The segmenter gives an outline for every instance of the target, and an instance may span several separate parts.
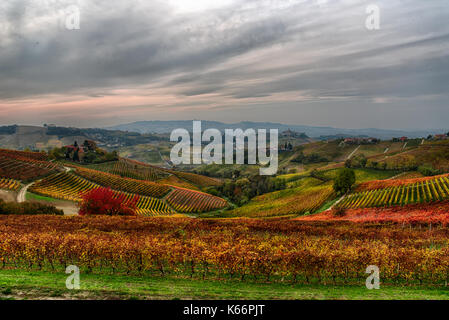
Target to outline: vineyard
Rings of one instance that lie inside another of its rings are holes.
[[[152,182],[132,179],[128,178],[123,178],[119,176],[112,174],[106,173],[99,171],[78,167],[76,170],[76,174],[86,179],[94,182],[102,186],[106,187],[110,187],[112,189],[131,193],[153,197],[160,198],[167,194],[171,190],[168,186]]]
[[[44,161],[48,160],[48,157],[46,153],[37,152],[21,151],[6,149],[0,149],[0,156],[6,157],[14,159],[21,158],[25,158],[33,160]]]
[[[49,162],[27,158],[19,156],[20,157],[13,158],[0,152],[0,177],[8,178],[18,180],[27,181],[36,179],[50,174],[58,170],[57,165]]]
[[[121,158],[114,166],[110,172],[111,173],[124,177],[137,179],[141,180],[145,180],[156,181],[160,179],[164,178],[169,175],[158,168],[149,165],[145,165],[139,162],[129,159]]]
[[[336,215],[332,210],[325,211],[314,215],[299,217],[298,220],[309,221],[337,221],[341,220],[362,223],[394,223],[407,226],[425,224],[449,226],[449,202],[433,202],[435,203],[418,204],[414,204],[402,206],[386,207],[381,207],[349,209],[345,210],[344,214],[340,215]]]
[[[426,182],[430,180],[434,180],[440,178],[445,178],[449,177],[448,173],[443,175],[426,177],[408,178],[397,179],[383,180],[373,180],[361,183],[357,187],[355,191],[357,192],[374,190],[400,186],[413,184],[417,183]]]
[[[307,213],[307,212],[312,213],[321,207],[324,203],[332,198],[334,194],[332,187],[328,185],[323,186],[310,186],[312,187],[303,186],[296,188],[288,189],[259,196],[253,199],[246,205],[242,207],[234,209],[231,214],[237,216],[258,217],[256,218],[286,216],[295,216]]]
[[[81,193],[94,189],[100,188],[100,186],[83,178],[74,175],[70,173],[59,173],[42,180],[31,186],[30,191],[37,194],[58,199],[79,202],[81,199]],[[137,205],[137,213],[141,215],[158,215],[175,213],[162,201],[152,197],[144,196],[140,196]],[[124,192],[114,191],[117,197],[123,197],[127,200],[136,196],[135,194]]]
[[[94,216],[88,219],[81,217],[66,218],[55,216],[0,216],[0,267],[53,270],[62,271],[69,265],[77,265],[85,272],[130,274],[134,275],[187,276],[193,279],[216,278],[271,282],[282,281],[321,284],[364,284],[366,277],[365,271],[368,265],[379,266],[382,283],[422,284],[444,285],[449,277],[449,230],[445,228],[403,228],[399,226],[388,226],[342,223],[329,223],[276,220],[204,220],[184,218],[168,218],[114,217]]]
[[[191,173],[187,172],[175,171],[170,171],[170,173],[171,173],[182,179],[184,179],[196,185],[201,187],[216,186],[221,184],[220,180],[205,176]]]
[[[427,164],[434,168],[445,172],[449,172],[449,140],[443,140],[441,141],[430,142],[423,145],[419,145],[417,148],[389,156],[388,158],[378,155],[369,159],[367,166],[373,166],[373,161],[377,163],[377,165],[385,165],[386,169],[392,169],[409,170],[417,167],[421,164]]]
[[[59,173],[48,177],[38,182],[31,186],[29,190],[34,193],[49,197],[58,199],[78,202],[81,200],[80,193],[100,187],[99,186],[89,181],[69,173]]]
[[[440,176],[432,179],[418,179],[418,182],[411,184],[404,184],[398,183],[398,185],[376,190],[371,190],[352,194],[346,197],[338,205],[339,207],[348,209],[349,208],[385,207],[390,206],[439,201],[449,199],[449,180],[448,176]]]
[[[179,212],[184,213],[192,213],[207,212],[216,210],[221,209],[227,206],[226,201],[218,197],[213,196],[209,194],[204,193],[197,191],[175,187],[173,191],[169,194],[166,200],[173,208]]]
[[[180,180],[176,184],[181,186],[183,183],[186,187],[190,184],[201,187],[214,186],[222,184],[220,180],[192,173],[177,171],[158,167],[138,161],[124,158],[120,158],[120,160],[118,161],[101,164],[91,165],[89,168],[117,175],[123,177],[139,180],[154,181],[166,180],[173,176]]]
[[[11,179],[4,178],[0,178],[0,189],[6,189],[15,191],[19,189],[20,188],[20,184],[18,181]]]
[[[157,179],[162,179],[161,174],[165,174],[165,177],[169,175],[173,175],[179,178],[198,186],[203,187],[220,185],[221,181],[220,180],[205,176],[192,173],[172,170],[156,167],[149,164],[143,163],[139,161],[128,159],[121,158],[120,161],[126,165],[123,172],[130,172],[133,168],[141,170],[145,173],[145,169],[149,173],[157,174]]]

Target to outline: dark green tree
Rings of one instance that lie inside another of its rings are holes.
[[[75,149],[73,157],[73,161],[77,161],[78,162],[80,161],[79,154],[79,149],[77,149],[79,148]]]
[[[350,191],[356,180],[355,173],[353,170],[346,168],[342,168],[338,173],[336,178],[335,178],[333,187],[335,191],[339,194],[343,194],[349,191]]]

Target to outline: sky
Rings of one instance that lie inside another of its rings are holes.
[[[253,121],[269,121],[290,124],[352,128],[431,129],[449,128],[449,4],[446,0],[200,0],[90,0],[1,0],[0,5],[0,124],[53,124],[82,127],[99,127],[144,120],[210,120],[226,122]],[[378,21],[375,11],[369,11],[373,4],[378,10]]]

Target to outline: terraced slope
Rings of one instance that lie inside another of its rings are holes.
[[[165,185],[147,181],[125,178],[112,174],[85,168],[78,167],[76,170],[76,174],[88,180],[95,182],[102,186],[111,188],[112,189],[131,193],[153,197],[157,198],[161,198],[168,193],[172,189]]]
[[[129,170],[129,166],[142,170],[146,169],[150,173],[156,174],[160,180],[162,174],[166,176],[173,175],[188,182],[200,187],[204,187],[220,185],[221,181],[218,179],[213,178],[197,174],[167,169],[154,166],[134,160],[127,159],[121,158],[119,162],[127,164]]]
[[[30,153],[29,157],[25,156],[27,152],[22,152],[2,149],[0,152],[0,177],[25,181],[34,180],[40,177],[46,176],[59,170],[58,165],[52,163],[44,160],[36,160],[41,154],[39,153]]]
[[[210,195],[202,192],[176,187],[168,196],[166,199],[169,204],[177,211],[183,213],[192,213],[207,212],[216,210],[221,209],[227,206],[227,204],[225,200],[221,198]]]
[[[48,156],[46,153],[36,152],[21,151],[6,149],[0,149],[0,154],[6,157],[13,158],[26,158],[34,160],[44,161],[48,160]]]
[[[323,183],[319,180],[312,178],[305,178],[297,181],[297,187],[287,189],[273,192],[258,196],[254,198],[248,203],[241,207],[232,210],[230,214],[233,216],[242,216],[256,218],[262,218],[296,216],[304,214],[308,212],[312,213],[321,207],[334,196],[334,192],[330,183]]]
[[[20,187],[20,182],[16,181],[16,180],[4,178],[0,178],[0,189],[5,189],[15,191],[19,189]]]
[[[383,166],[387,169],[416,170],[417,167],[421,165],[427,165],[439,170],[442,172],[449,172],[449,140],[444,140],[440,141],[427,141],[423,144],[410,149],[406,148],[397,153],[373,156],[368,158],[367,167],[381,167]]]
[[[81,193],[101,187],[99,185],[71,173],[59,173],[42,180],[30,187],[30,191],[34,193],[58,199],[73,201],[78,202],[81,200]],[[162,215],[175,213],[166,203],[159,199],[146,196],[140,196],[137,205],[137,213],[141,215]],[[136,194],[126,192],[114,191],[117,197],[123,197],[124,194],[126,200],[136,196]]]
[[[419,181],[409,184],[403,184],[398,180],[391,180],[398,182],[397,185],[391,185],[385,188],[365,191],[352,194],[346,197],[338,206],[345,209],[352,208],[385,207],[399,205],[403,205],[432,202],[445,200],[449,200],[449,179],[447,175],[433,178],[434,179],[416,179]]]

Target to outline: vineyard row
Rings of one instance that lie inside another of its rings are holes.
[[[338,206],[342,208],[360,208],[402,205],[438,201],[446,200],[449,199],[449,181],[448,177],[439,177],[432,180],[417,182],[413,184],[393,187],[383,189],[366,191],[352,194],[346,197]]]

